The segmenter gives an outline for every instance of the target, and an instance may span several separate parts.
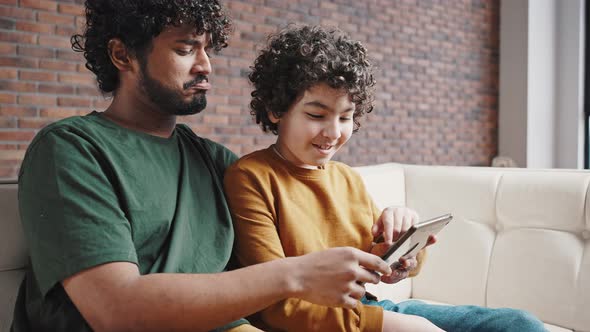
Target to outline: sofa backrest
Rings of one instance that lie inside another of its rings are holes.
[[[358,168],[375,200],[382,206],[403,202],[418,211],[422,220],[449,212],[454,215],[454,221],[438,235],[439,242],[429,250],[427,261],[420,274],[411,283],[411,297],[453,304],[472,304],[493,307],[512,307],[524,309],[534,313],[545,322],[579,331],[590,331],[590,172],[570,170],[542,170],[468,167],[445,167],[387,164]],[[399,191],[390,187],[395,183],[406,188],[404,200],[387,196]]]
[[[492,168],[416,166],[393,164],[384,164],[357,168],[375,201],[381,207],[392,205],[406,205],[415,208],[423,219],[450,212],[455,216],[454,221],[440,233],[438,243],[429,250],[428,259],[420,275],[412,280],[406,280],[394,286],[380,285],[374,290],[395,300],[413,297],[454,304],[473,304],[491,307],[514,307],[531,311],[544,321],[578,331],[590,331],[590,268],[590,172],[582,171],[537,170]],[[11,321],[15,297],[27,263],[27,251],[18,215],[17,183],[0,183],[0,332],[7,332]]]
[[[13,308],[18,288],[23,277],[25,267],[27,263],[27,252],[24,237],[18,215],[17,192],[17,186],[16,182],[0,182],[0,332],[8,332],[12,320]]]

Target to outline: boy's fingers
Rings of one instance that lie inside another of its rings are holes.
[[[373,237],[377,237],[377,236],[381,237],[381,241],[383,241],[382,221],[382,217],[380,217],[373,225],[371,229],[371,230]]]
[[[427,241],[427,246],[434,244],[437,242],[437,239],[435,235],[430,235]]]
[[[392,222],[392,230],[393,228],[392,237],[392,241],[397,241],[403,232],[404,214],[402,209],[395,209],[394,214]]]
[[[393,234],[395,231],[394,227],[395,225],[395,217],[393,213],[391,213],[391,209],[385,209],[382,214],[381,217],[383,232],[384,242],[391,245],[394,241]]]
[[[402,228],[401,233],[405,233],[413,224],[413,217],[410,215],[404,215],[403,218],[403,224]]]
[[[417,259],[414,257],[406,259],[403,258],[400,258],[400,264],[401,270],[406,270],[410,271],[416,268],[418,264]]]

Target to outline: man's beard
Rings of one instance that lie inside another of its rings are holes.
[[[151,77],[147,71],[147,64],[140,63],[140,85],[143,91],[152,102],[163,111],[169,114],[182,116],[185,115],[190,115],[199,113],[206,108],[207,102],[205,92],[194,94],[191,100],[187,102],[183,101],[183,96],[178,92],[168,88],[163,85],[158,81]],[[195,80],[183,84],[183,88],[187,89],[201,81],[207,80],[207,77],[200,75]]]

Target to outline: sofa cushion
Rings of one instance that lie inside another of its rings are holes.
[[[496,202],[498,230],[489,273],[487,305],[497,306],[509,303],[526,308],[543,317],[545,321],[586,331],[590,330],[590,291],[589,287],[590,275],[590,244],[586,235],[589,228],[585,214],[590,176],[588,172],[549,170],[530,170],[526,172],[504,172],[499,184]]]
[[[16,298],[18,287],[22,279],[27,261],[27,252],[24,237],[18,215],[17,192],[17,185],[14,183],[0,183],[0,217],[0,225],[1,229],[0,234],[0,332],[8,332],[12,319],[14,302]]]
[[[428,259],[421,272],[411,283],[413,298],[423,298],[448,304],[472,304],[490,307],[511,307],[530,311],[551,326],[550,331],[561,331],[559,327],[579,331],[590,331],[590,194],[590,172],[569,170],[542,170],[463,167],[398,165],[404,169],[405,199],[407,205],[417,210],[422,220],[449,212],[454,215],[455,220],[439,234],[437,244],[429,250]],[[371,194],[386,195],[386,182],[382,183],[376,177],[371,180],[377,188],[368,187]],[[392,170],[392,174],[399,174],[398,170]],[[382,172],[384,167],[374,169]],[[385,178],[392,175],[380,174]]]
[[[493,249],[495,231],[493,227],[495,219],[495,197],[497,184],[501,178],[499,173],[483,168],[416,166],[405,166],[406,195],[408,206],[417,210],[423,220],[450,212],[454,215],[454,220],[438,234],[438,243],[429,250],[427,262],[412,286],[412,297],[427,298],[436,301],[454,304],[486,305],[486,283],[490,259]]]

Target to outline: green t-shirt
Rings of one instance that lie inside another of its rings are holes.
[[[43,129],[32,142],[24,159],[19,177],[19,202],[20,214],[30,253],[31,266],[20,288],[13,325],[14,331],[42,330],[47,331],[85,331],[90,329],[68,297],[60,283],[64,279],[85,269],[108,262],[125,261],[137,264],[142,275],[153,273],[215,273],[225,270],[231,254],[234,235],[229,211],[223,192],[223,175],[226,168],[238,158],[233,153],[219,144],[197,136],[185,125],[177,125],[170,138],[162,138],[123,128],[94,112],[86,116],[69,118],[55,123]],[[230,325],[234,326],[246,322],[241,320]]]

